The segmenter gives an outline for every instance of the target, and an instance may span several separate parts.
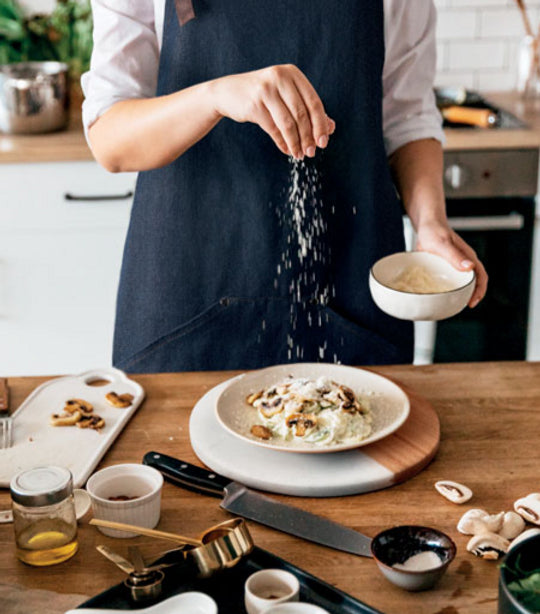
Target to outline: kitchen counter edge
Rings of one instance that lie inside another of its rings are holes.
[[[524,121],[528,127],[523,129],[445,129],[446,142],[444,146],[445,151],[485,150],[496,149],[540,149],[540,99],[523,99],[515,92],[496,92],[483,94],[487,100],[509,111]],[[36,135],[16,135],[0,134],[0,162],[6,163],[75,161],[94,160],[84,135],[80,113],[74,113],[66,130],[52,133]]]

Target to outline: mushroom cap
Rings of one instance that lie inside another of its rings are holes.
[[[480,529],[483,523],[483,520],[489,516],[488,512],[482,509],[472,508],[463,514],[457,525],[457,528],[460,533],[467,535],[474,535],[482,532]]]
[[[502,528],[500,530],[498,534],[507,539],[512,540],[522,533],[525,528],[525,522],[523,518],[517,513],[513,511],[507,511],[504,515]]]
[[[540,526],[540,493],[531,493],[527,496],[517,500],[514,504],[514,510],[527,521]]]
[[[504,512],[491,515],[483,509],[469,509],[462,517],[458,523],[457,527],[458,531],[466,535],[479,535],[485,533],[498,533],[503,526],[504,516]]]
[[[467,550],[476,556],[490,560],[496,560],[507,552],[510,546],[510,541],[495,533],[488,532],[480,535],[476,535],[471,538],[467,545]]]

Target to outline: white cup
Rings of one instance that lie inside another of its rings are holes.
[[[121,464],[108,467],[97,472],[90,477],[85,487],[92,500],[93,518],[130,524],[152,529],[156,527],[160,518],[161,491],[163,483],[163,477],[161,473],[152,467],[140,464]],[[99,530],[105,535],[122,538],[135,537],[137,533],[116,530],[98,526]],[[127,497],[127,500],[110,500],[111,497]]]
[[[86,514],[89,510],[91,506],[91,499],[89,495],[86,490],[82,489],[74,489],[73,491],[75,511],[77,520],[81,520]]]
[[[245,606],[248,614],[259,614],[266,611],[274,605],[292,601],[298,601],[300,587],[298,579],[291,573],[284,570],[276,569],[263,569],[249,576],[245,584]]]

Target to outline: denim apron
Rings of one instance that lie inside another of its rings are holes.
[[[303,224],[316,240],[319,259],[295,257],[293,217],[290,205],[293,164],[257,125],[224,119],[205,137],[167,167],[140,173],[126,242],[118,296],[113,363],[128,372],[154,372],[259,368],[285,362],[320,361],[359,365],[404,363],[412,361],[413,325],[384,315],[373,303],[368,288],[369,268],[377,259],[404,248],[401,209],[390,176],[382,136],[382,73],[384,58],[383,0],[331,2],[320,0],[167,0],[157,93],[158,97],[221,76],[287,63],[298,66],[314,86],[337,127],[327,147],[299,168],[303,178],[316,176],[317,206],[307,203]]]

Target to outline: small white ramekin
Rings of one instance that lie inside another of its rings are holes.
[[[91,499],[94,518],[99,519],[130,524],[152,529],[156,527],[160,519],[161,493],[163,482],[163,475],[154,468],[140,464],[120,464],[104,468],[91,476],[87,482],[86,489]],[[97,527],[106,536],[122,538],[135,537],[136,533],[116,530],[102,527]],[[137,497],[133,499],[122,501],[112,501],[108,498],[117,496]]]
[[[248,614],[261,614],[274,605],[294,601],[298,601],[300,587],[298,579],[291,573],[287,571],[279,569],[264,569],[252,574],[247,580],[245,584],[245,606]]]

